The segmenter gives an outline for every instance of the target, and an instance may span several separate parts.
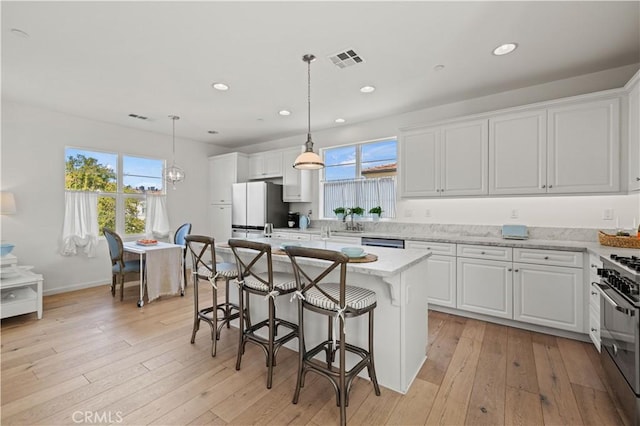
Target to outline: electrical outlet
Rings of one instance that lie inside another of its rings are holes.
[[[602,219],[605,220],[613,220],[613,216],[614,212],[613,209],[604,209],[603,212]]]
[[[511,211],[511,215],[510,217],[514,219],[519,217],[519,213],[517,209],[512,209]]]
[[[425,211],[424,216],[428,218],[431,217],[431,210],[429,209],[425,209]]]
[[[413,215],[413,211],[409,209],[407,209],[406,211],[405,209],[404,216],[407,217],[412,217]]]

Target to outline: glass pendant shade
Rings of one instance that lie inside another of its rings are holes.
[[[185,178],[185,173],[183,169],[175,164],[175,121],[179,119],[180,117],[174,115],[170,115],[169,118],[171,118],[173,122],[173,152],[172,165],[165,169],[164,176],[165,181],[171,184],[174,190],[176,189],[176,183],[183,181]]]
[[[307,140],[305,144],[305,151],[297,157],[293,165],[294,168],[302,170],[312,170],[324,168],[324,163],[318,154],[313,151],[313,144],[311,136],[310,113],[311,108],[310,95],[310,63],[315,60],[315,56],[311,54],[307,54],[303,56],[303,61],[307,63],[308,67],[308,129]]]

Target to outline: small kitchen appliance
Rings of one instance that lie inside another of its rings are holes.
[[[293,212],[289,211],[287,217],[287,223],[289,228],[298,228],[299,224],[300,216],[298,212]]]
[[[637,256],[621,256],[613,254],[609,257],[601,257],[603,268],[597,270],[601,278],[598,287],[600,292],[601,356],[602,365],[606,373],[609,384],[631,424],[640,425],[640,251]]]
[[[526,225],[507,224],[502,226],[502,239],[516,239],[521,240],[528,239],[528,231]]]

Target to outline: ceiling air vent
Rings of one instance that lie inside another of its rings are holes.
[[[349,67],[365,61],[352,49],[350,49],[345,51],[329,56],[330,60],[339,68],[344,68]]]
[[[134,118],[142,120],[148,120],[148,117],[135,114],[129,114],[128,116],[132,118]]]

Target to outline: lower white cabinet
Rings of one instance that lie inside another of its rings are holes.
[[[427,267],[428,303],[430,304],[449,307],[456,308],[456,245],[452,243],[446,243],[419,241],[407,241],[404,246],[408,249],[424,249],[433,253],[427,260],[428,269]]]
[[[602,262],[596,255],[590,255],[589,260],[589,284],[588,288],[589,294],[589,320],[588,329],[589,335],[593,343],[599,352],[601,349],[600,320],[600,294],[597,288],[599,282],[599,278],[597,274],[597,269],[603,267]]]
[[[513,319],[513,302],[512,295],[513,287],[512,262],[457,257],[457,308],[478,313],[509,319]]]
[[[584,329],[584,289],[583,272],[581,268],[574,268],[520,263],[513,263],[514,287],[513,303],[514,307],[514,320],[582,333]]]
[[[226,242],[232,237],[232,208],[230,204],[225,205],[222,204],[218,205],[210,205],[210,218],[211,234],[216,242]]]
[[[290,240],[301,241],[311,241],[311,235],[309,234],[293,232],[287,232],[277,231],[272,234],[274,239]]]

